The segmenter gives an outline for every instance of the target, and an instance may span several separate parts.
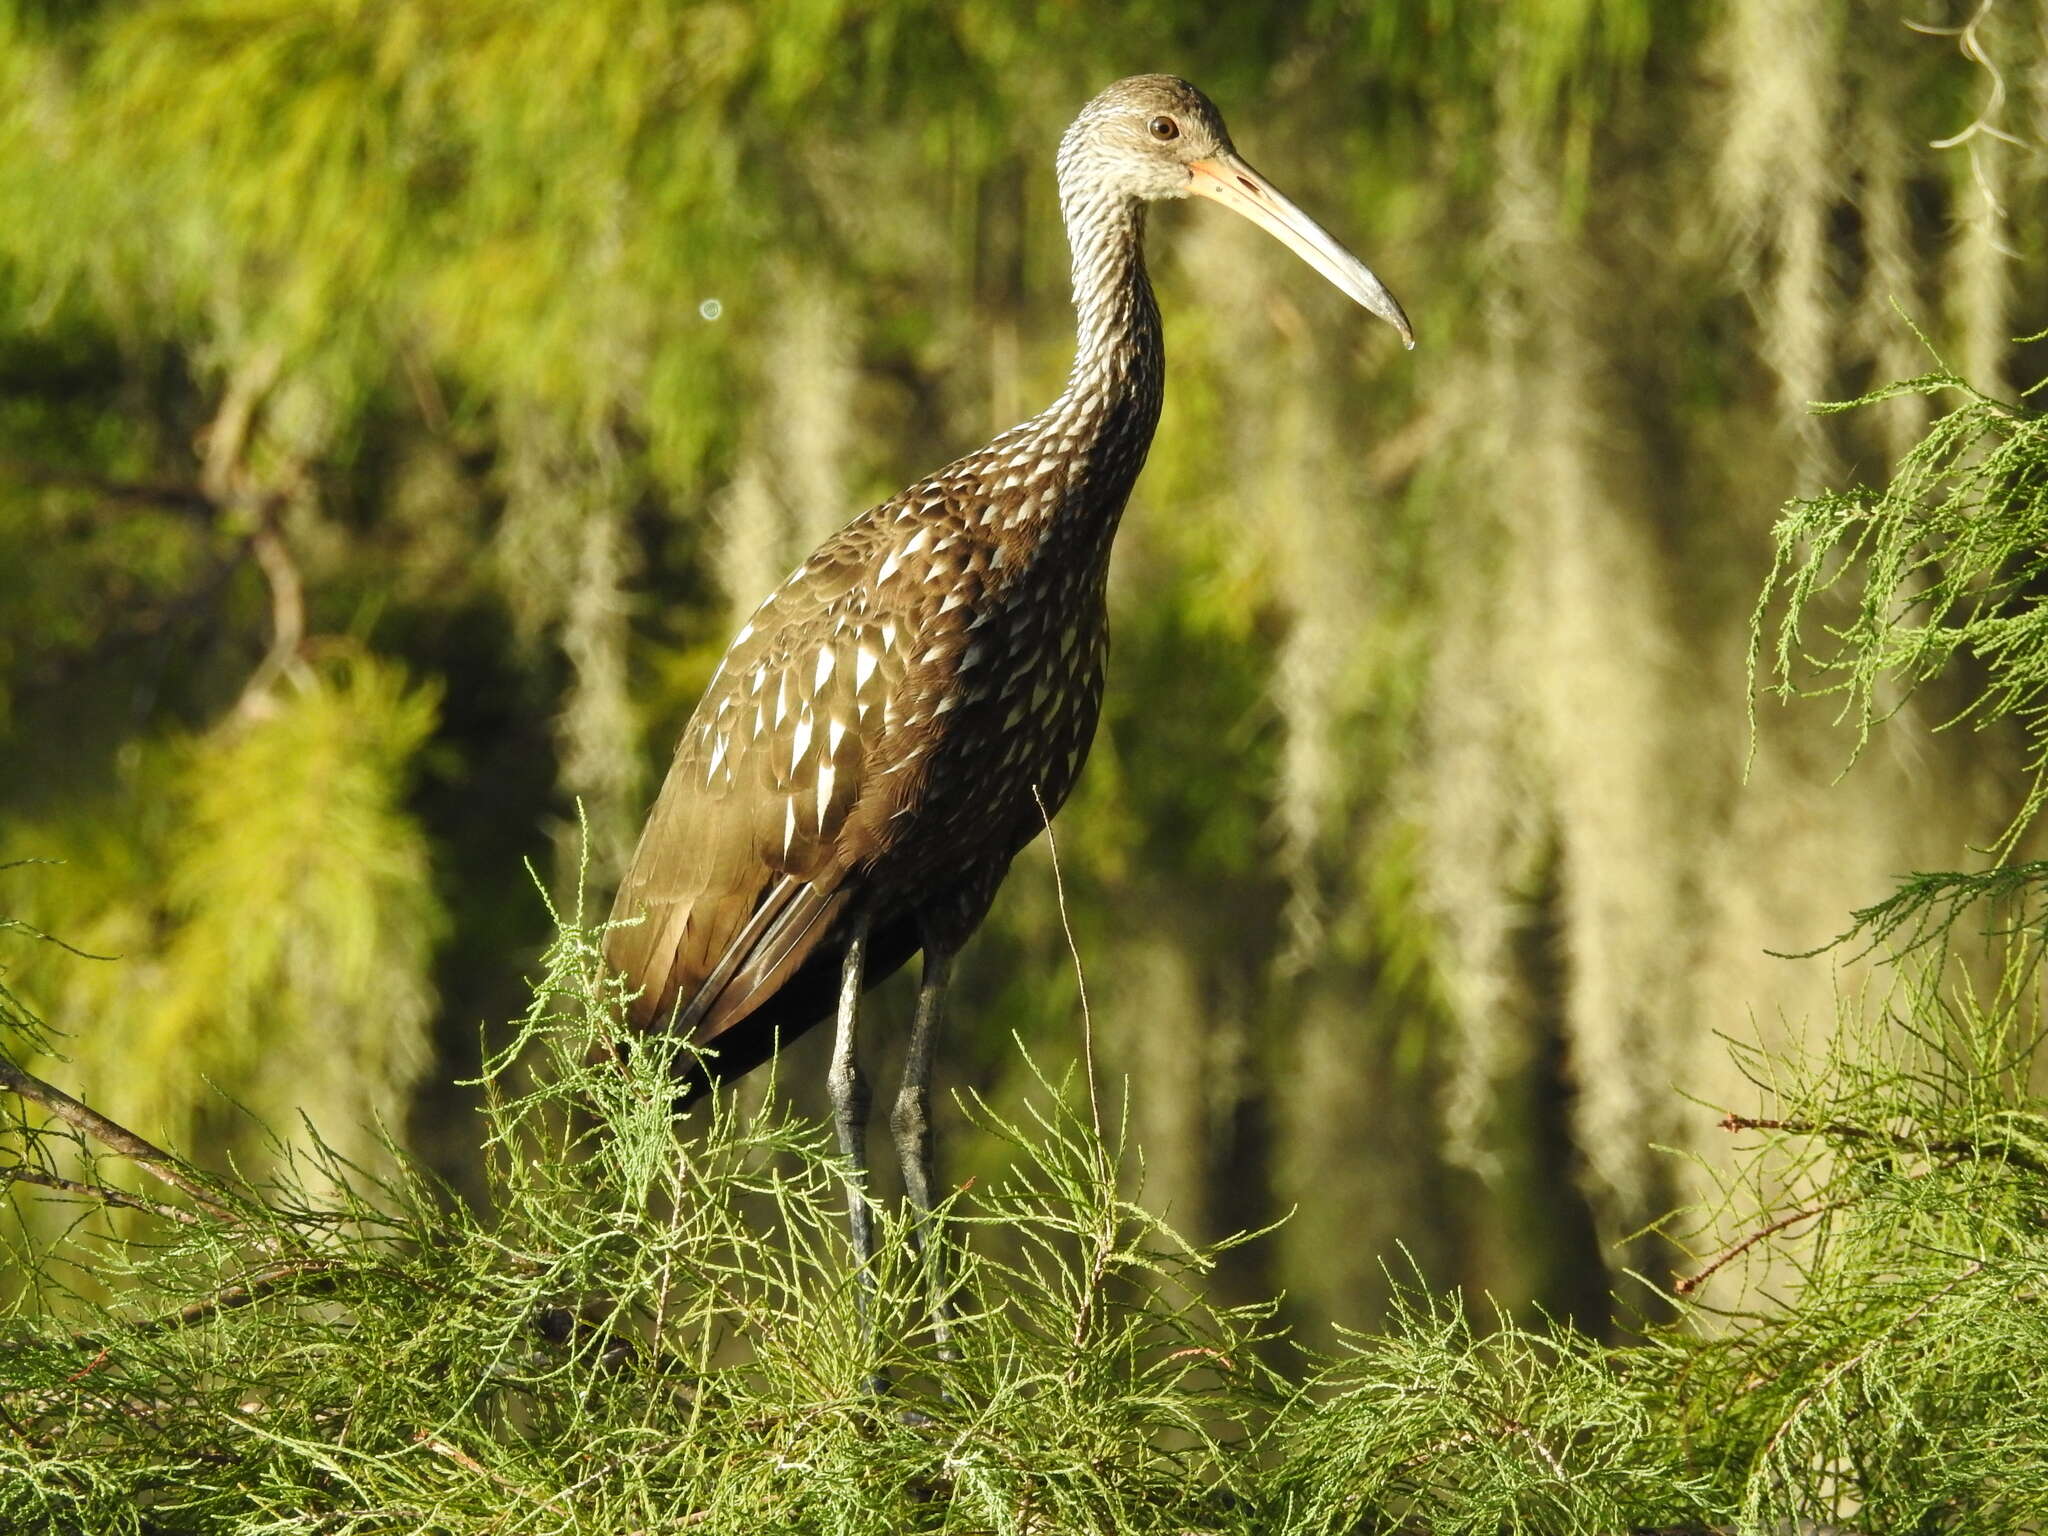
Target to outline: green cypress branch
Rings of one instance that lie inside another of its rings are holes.
[[[565,918],[518,1031],[484,1060],[485,1203],[461,1201],[391,1150],[394,1172],[369,1174],[319,1138],[210,1208],[113,1199],[92,1155],[126,1141],[10,1115],[1,1131],[36,1149],[15,1197],[63,1200],[79,1215],[51,1240],[11,1239],[31,1288],[0,1315],[0,1529],[655,1533],[1054,1531],[1352,1536],[1355,1532],[1766,1533],[1809,1531],[2007,1536],[2048,1506],[2048,1412],[2029,1369],[2048,1339],[2048,1105],[2028,1090],[2040,1055],[2013,986],[1982,1004],[1910,974],[1893,1018],[1855,1029],[1813,1058],[1743,1056],[1767,1100],[1721,1121],[1742,1133],[1719,1207],[1695,1214],[1714,1241],[1679,1294],[1679,1318],[1620,1345],[1482,1310],[1403,1279],[1385,1325],[1319,1357],[1279,1331],[1271,1303],[1224,1305],[1204,1295],[1219,1246],[1188,1242],[1135,1198],[1126,1120],[1105,1099],[1101,1137],[1080,1083],[1044,1073],[1021,1115],[965,1108],[1012,1155],[1007,1173],[951,1194],[941,1212],[960,1302],[953,1353],[935,1347],[904,1221],[885,1207],[870,1336],[843,1232],[841,1171],[816,1128],[769,1110],[744,1116],[725,1098],[686,1118],[672,1104],[680,1042],[656,1037],[618,1058],[622,997],[600,967],[601,933]],[[1709,1309],[1683,1294],[1741,1273],[1742,1302]],[[1759,1305],[1789,1275],[1797,1294]]]
[[[1955,683],[1959,663],[1968,662],[1976,680],[1962,703],[1947,705],[1937,728],[2011,729],[2021,743],[2025,786],[1990,848],[1993,868],[1913,874],[1888,898],[1859,910],[1827,949],[1855,940],[1915,948],[1947,935],[1965,912],[1984,903],[2014,905],[2013,928],[2040,927],[2048,864],[2015,858],[2048,798],[2048,416],[1975,389],[1938,359],[1932,371],[1815,410],[1834,415],[1909,396],[1948,400],[1950,407],[1900,460],[1886,484],[1792,500],[1774,530],[1774,565],[1751,619],[1752,740],[1756,696],[1837,700],[1840,718],[1853,726],[1852,765],[1880,726],[1938,680]]]

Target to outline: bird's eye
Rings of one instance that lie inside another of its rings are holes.
[[[1171,117],[1162,115],[1153,118],[1149,125],[1149,131],[1154,139],[1161,142],[1168,142],[1177,138],[1181,131],[1177,122]]]

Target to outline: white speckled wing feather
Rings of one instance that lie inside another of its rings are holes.
[[[905,680],[931,644],[901,605],[878,613],[877,589],[892,573],[882,543],[911,544],[912,532],[870,513],[827,542],[768,599],[741,630],[686,728],[613,910],[615,920],[643,918],[637,926],[615,930],[608,948],[612,963],[643,984],[635,1018],[644,1025],[671,1021],[706,1042],[743,1017],[827,936],[846,902],[840,888],[863,850],[847,829],[863,810],[871,823],[889,819],[915,787],[915,778],[899,774],[886,783],[871,771],[905,717]],[[898,554],[899,569],[923,551]]]

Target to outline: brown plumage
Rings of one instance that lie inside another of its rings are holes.
[[[765,602],[735,641],[685,733],[619,899],[618,916],[648,911],[645,924],[613,930],[612,963],[647,986],[634,1011],[637,1024],[674,1023],[717,1054],[720,1076],[744,1069],[827,1012],[838,980],[838,924],[853,900],[869,902],[875,939],[867,979],[872,986],[928,941],[952,950],[979,924],[1012,857],[1043,825],[1033,788],[1051,811],[1063,803],[1088,747],[1100,702],[1105,644],[1101,553],[1065,545],[1108,542],[1110,526],[1046,528],[1068,482],[1057,466],[1028,489],[988,490],[1037,460],[1035,438],[1011,434],[859,518],[826,543]]]
[[[641,991],[632,1014],[640,1028],[674,1027],[711,1052],[719,1077],[745,1071],[842,1002],[832,1090],[842,1148],[858,1167],[866,1096],[851,1055],[858,992],[924,950],[926,980],[895,1125],[913,1201],[928,1204],[927,1068],[949,959],[982,920],[1011,861],[1063,803],[1087,754],[1102,700],[1106,639],[1105,579],[1112,538],[1159,418],[1163,364],[1158,314],[1142,260],[1144,202],[1197,194],[1222,202],[1275,234],[1413,343],[1405,317],[1377,278],[1238,158],[1213,104],[1184,80],[1144,75],[1116,83],[1090,102],[1063,139],[1058,160],[1062,209],[1072,246],[1079,343],[1067,390],[1045,411],[855,519],[809,557],[742,627],[684,733],[614,909],[607,956]],[[864,1204],[855,1193],[856,1246],[866,1255]]]

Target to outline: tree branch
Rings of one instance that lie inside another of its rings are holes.
[[[194,1327],[222,1313],[251,1305],[302,1280],[321,1279],[327,1286],[332,1284],[342,1263],[339,1259],[320,1258],[288,1261],[269,1266],[210,1296],[201,1298],[136,1330],[145,1335]]]
[[[0,1187],[10,1184],[20,1183],[96,1200],[107,1205],[137,1210],[185,1224],[197,1224],[201,1218],[181,1208],[150,1200],[110,1186],[68,1179],[22,1164],[15,1164],[0,1169]]]
[[[2048,1165],[2021,1149],[2000,1143],[1987,1144],[1965,1139],[1927,1139],[1841,1122],[1812,1122],[1748,1117],[1731,1113],[1718,1122],[1719,1128],[1732,1132],[1758,1130],[1885,1144],[1903,1151],[1987,1161],[2000,1161],[2041,1175],[2048,1175]]]
[[[1727,1248],[1694,1275],[1678,1278],[1672,1287],[1675,1293],[1682,1296],[1690,1294],[1727,1264],[1760,1242],[1796,1224],[1849,1204],[1849,1197],[1824,1202],[1795,1211],[1761,1228]]]
[[[180,1191],[210,1214],[224,1221],[239,1223],[243,1217],[210,1189],[207,1177],[167,1151],[108,1118],[62,1090],[27,1072],[0,1052],[0,1087],[40,1106],[82,1134],[93,1139]]]
[[[133,1326],[117,1337],[136,1338],[193,1328],[226,1312],[249,1306],[281,1291],[297,1288],[297,1282],[311,1280],[321,1282],[311,1289],[326,1289],[333,1284],[344,1260],[323,1258],[288,1261],[271,1265],[211,1295],[200,1298],[172,1312]],[[66,1378],[67,1383],[76,1383],[100,1368],[113,1356],[115,1336],[99,1331],[72,1336],[70,1345],[97,1351],[88,1362]]]
[[[2024,1151],[2007,1146],[1953,1138],[1929,1139],[1837,1121],[1819,1122],[1752,1117],[1729,1113],[1717,1125],[1730,1133],[1753,1130],[1872,1143],[1954,1161],[1963,1159],[2000,1161],[2038,1174],[2048,1174],[2048,1167]],[[1824,1201],[1790,1213],[1753,1232],[1719,1253],[1694,1275],[1678,1278],[1672,1287],[1676,1295],[1690,1295],[1726,1265],[1762,1241],[1804,1221],[1851,1204],[1861,1196],[1852,1195]]]
[[[273,494],[264,500],[258,525],[247,545],[269,587],[271,600],[272,642],[265,655],[245,685],[235,709],[241,714],[261,714],[272,686],[298,659],[304,644],[306,624],[303,585],[297,566],[282,532],[280,517],[283,496]]]

